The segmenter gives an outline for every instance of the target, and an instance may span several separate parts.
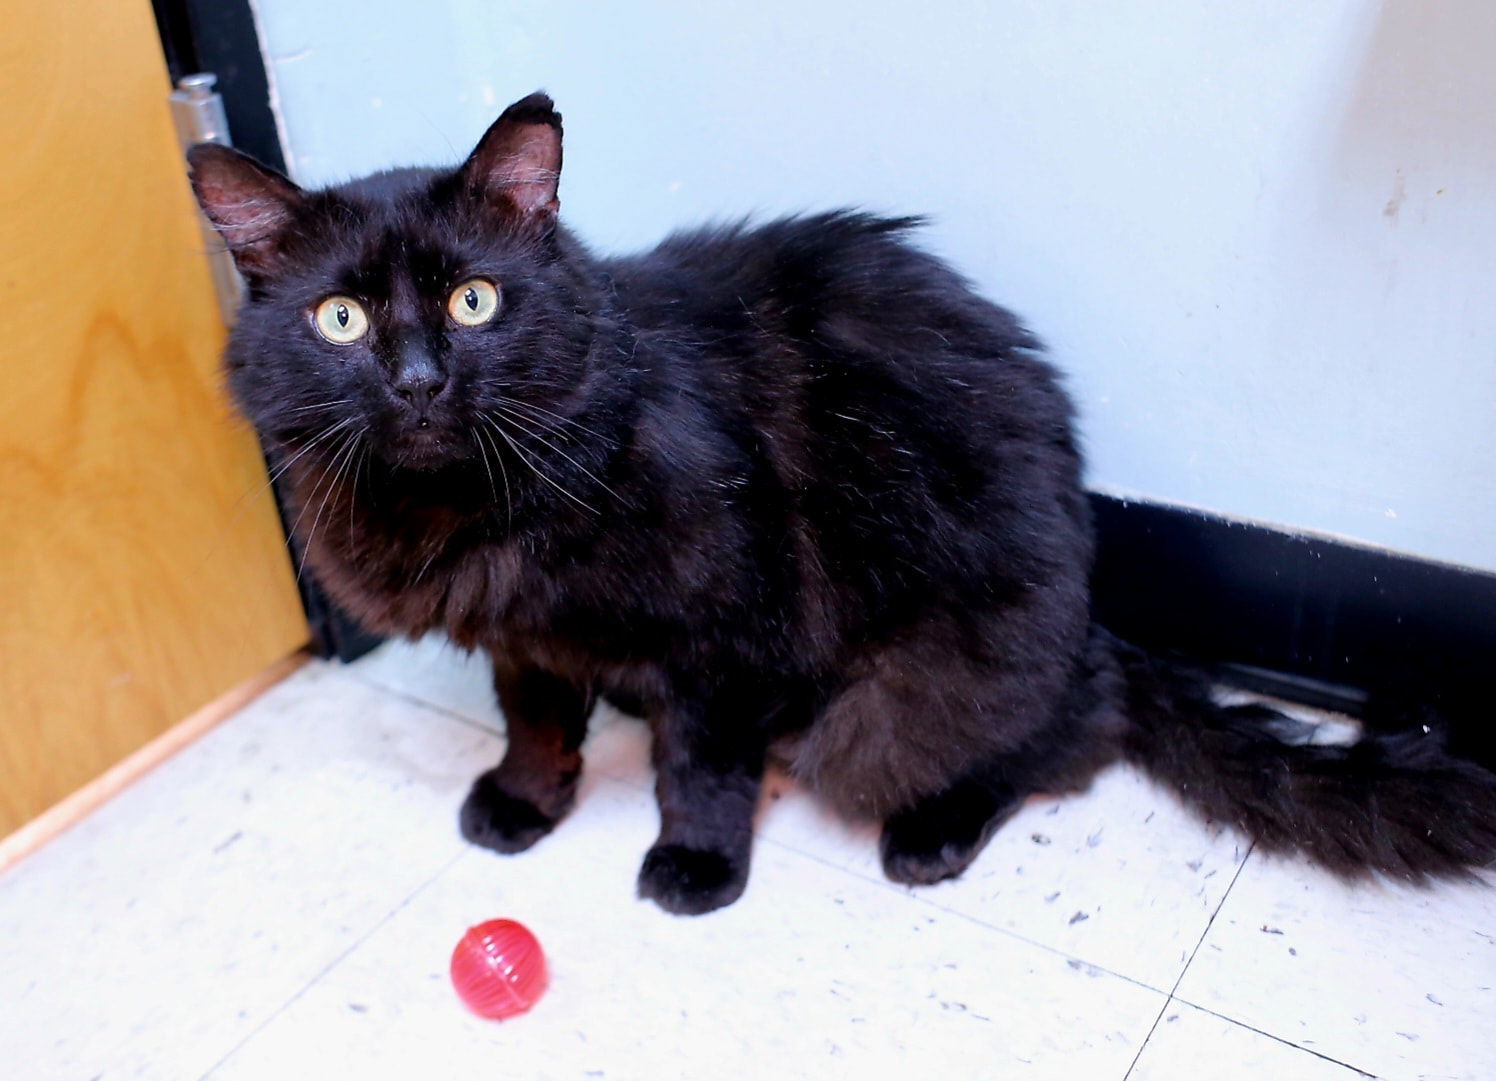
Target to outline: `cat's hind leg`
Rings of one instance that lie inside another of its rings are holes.
[[[1116,757],[1121,723],[1112,703],[1113,664],[1105,648],[1085,642],[1080,650],[1056,648],[1007,661],[999,652],[962,651],[956,642],[932,635],[899,643],[870,657],[859,674],[828,705],[800,748],[791,770],[848,815],[882,820],[881,854],[885,873],[896,882],[923,886],[960,875],[1001,827],[1031,795],[1064,793],[1084,788],[1099,768]],[[1012,642],[1016,636],[993,633],[989,641]]]
[[[1043,724],[1028,727],[1012,747],[989,755],[960,773],[953,782],[913,801],[885,818],[879,847],[885,874],[893,881],[911,885],[927,885],[961,875],[995,834],[1032,794],[1056,795],[1084,789],[1099,770],[1118,756],[1120,737],[1125,725],[1118,710],[1120,674],[1105,637],[1093,631],[1070,671],[1064,692],[1053,703]]]
[[[550,831],[572,806],[582,765],[581,746],[595,698],[592,691],[557,675],[514,658],[495,658],[495,686],[506,721],[508,744],[501,764],[478,777],[461,808],[459,819],[462,835],[472,843],[505,854],[524,851]]]
[[[1020,808],[1026,795],[1009,784],[996,765],[988,771],[973,771],[946,788],[885,819],[880,840],[880,853],[885,874],[890,880],[908,885],[928,885],[961,875],[1002,825]]]
[[[884,871],[891,880],[910,885],[928,885],[962,874],[997,831],[1032,796],[1044,794],[1056,796],[1086,788],[1097,771],[1117,756],[1118,715],[1092,698],[1093,683],[1081,683],[1059,703],[1047,725],[1032,733],[1015,749],[992,754],[959,774],[953,782],[904,806],[885,818],[879,845]],[[1091,680],[1089,671],[1081,678]]]

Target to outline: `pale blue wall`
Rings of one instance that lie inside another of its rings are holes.
[[[1496,5],[1486,0],[1269,0],[1232,4],[1196,0],[877,2],[513,3],[490,0],[255,0],[290,159],[298,180],[317,184],[390,164],[458,160],[505,103],[540,86],[554,94],[568,124],[563,214],[602,250],[626,250],[703,219],[849,204],[934,215],[926,241],[1026,319],[1050,344],[1080,403],[1093,485],[1496,570]]]

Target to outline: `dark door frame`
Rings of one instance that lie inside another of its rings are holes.
[[[248,0],[152,0],[169,72],[174,84],[185,75],[209,71],[217,77],[217,89],[223,100],[233,145],[265,164],[285,173],[285,160],[270,99],[268,79],[252,13]],[[380,639],[361,628],[328,598],[308,575],[299,575],[297,583],[316,650],[323,656],[351,661],[379,644]],[[285,493],[278,483],[273,486],[284,532],[290,536]],[[301,556],[294,541],[288,539],[294,566],[300,566]]]

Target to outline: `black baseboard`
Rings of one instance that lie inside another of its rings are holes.
[[[1486,763],[1496,760],[1496,705],[1486,676],[1496,662],[1496,575],[1312,536],[1296,535],[1179,508],[1096,495],[1092,497],[1101,542],[1093,584],[1095,615],[1114,633],[1140,646],[1214,667],[1229,681],[1282,697],[1352,713],[1376,726],[1397,727],[1427,716],[1444,721],[1457,750]]]

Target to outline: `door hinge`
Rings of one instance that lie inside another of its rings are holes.
[[[222,98],[216,91],[216,76],[210,73],[186,75],[178,81],[176,90],[169,95],[169,104],[180,146],[184,152],[195,144],[209,142],[232,146]],[[206,242],[212,280],[225,324],[230,326],[234,323],[243,294],[243,281],[221,239],[206,217],[199,215]]]

